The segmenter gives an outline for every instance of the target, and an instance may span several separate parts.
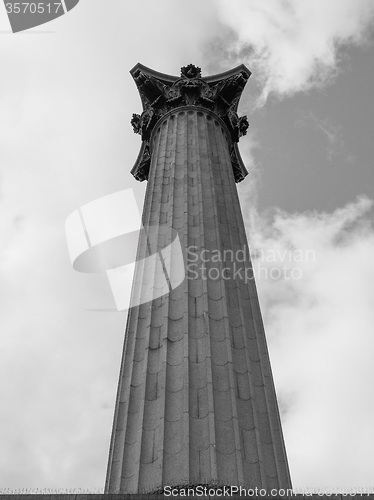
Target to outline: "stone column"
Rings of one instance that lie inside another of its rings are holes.
[[[178,235],[184,260],[185,276],[181,284],[162,296],[133,307],[129,312],[110,451],[106,488],[107,493],[140,493],[161,490],[163,486],[213,484],[271,488],[290,488],[291,484],[266,342],[235,181],[243,179],[247,173],[235,144],[248,128],[246,117],[239,118],[236,112],[239,98],[250,72],[243,66],[221,75],[202,79],[198,68],[191,65],[183,68],[181,78],[162,75],[138,64],[132,71],[143,101],[144,113],[133,117],[134,130],[142,134],[143,146],[132,173],[140,180],[148,179],[143,216],[143,226],[153,228],[154,251],[160,251]],[[142,233],[139,243],[134,295],[157,289],[159,276],[168,271],[160,263],[151,269],[142,259],[148,255],[147,234]],[[169,283],[173,282],[171,274],[179,271],[169,264]]]

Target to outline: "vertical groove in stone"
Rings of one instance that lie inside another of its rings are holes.
[[[166,303],[162,313],[160,311],[159,318],[155,317],[154,327],[162,329],[162,356],[159,361],[160,375],[160,397],[159,402],[160,420],[157,435],[155,441],[155,448],[157,451],[157,459],[148,468],[145,472],[142,483],[142,491],[146,491],[155,487],[155,485],[162,483],[163,468],[164,460],[165,436],[167,432],[165,411],[167,407],[167,394],[166,390],[168,374],[167,373],[167,355],[168,351],[167,347],[169,330],[169,323],[168,319],[170,302],[166,296],[160,298]],[[165,233],[164,228],[168,227],[168,234],[171,230],[170,221],[170,214],[173,199],[172,194],[172,182],[174,171],[174,164],[171,152],[175,150],[175,118],[173,117],[163,124],[161,128],[164,138],[164,148],[160,150],[159,161],[157,168],[162,175],[160,175],[160,206],[155,209],[159,211],[160,216],[158,222],[161,226],[161,237],[159,238],[157,248],[160,249],[166,245],[170,235]]]
[[[185,383],[184,416],[184,426],[185,438],[184,442],[185,454],[185,465],[184,463],[186,481],[188,481],[191,475],[190,450],[191,435],[190,430],[190,407],[189,384],[189,351],[190,347],[189,324],[188,284],[186,279],[184,285],[184,310],[185,320],[184,343],[184,379]],[[183,167],[184,173],[184,178],[183,191],[184,195],[183,208],[184,213],[183,214],[184,222],[182,248],[185,250],[188,243],[188,166],[186,170],[185,165],[188,165],[188,159],[189,149],[188,143],[189,137],[187,126],[187,117],[184,112],[183,117],[185,125],[185,143],[187,146],[184,151],[185,155],[184,154],[185,163]]]
[[[201,401],[200,406],[204,403],[205,398],[206,407],[205,411],[206,415],[206,429],[209,445],[207,449],[199,452],[199,461],[195,461],[195,456],[191,453],[190,461],[194,464],[195,471],[190,480],[191,484],[202,483],[217,480],[216,442],[214,419],[214,406],[211,359],[210,340],[211,336],[210,321],[208,311],[208,295],[207,280],[199,279],[189,279],[190,298],[200,303],[196,310],[200,309],[201,313],[196,319],[195,329],[191,329],[190,333],[196,340],[196,350],[199,350],[199,343],[203,345],[205,357],[205,365],[202,375],[206,384],[205,388],[199,391]],[[195,231],[191,240],[191,244],[196,247],[196,255],[200,255],[202,250],[209,246],[204,217],[206,213],[203,209],[207,202],[212,209],[212,191],[207,191],[211,182],[211,164],[208,152],[208,144],[206,130],[206,118],[204,114],[199,112],[194,115],[196,146],[196,173],[191,191],[196,204],[190,210],[194,216],[198,213],[198,217],[190,232]],[[201,276],[203,261],[199,257],[197,265]],[[200,356],[197,351],[195,357]]]
[[[186,459],[188,463],[188,439],[185,432],[186,418],[184,409],[185,403],[185,395],[188,385],[185,380],[186,374],[184,354],[185,348],[186,334],[186,284],[182,283],[179,287],[171,291],[168,297],[169,305],[167,341],[167,350],[165,412],[165,425],[163,459],[163,484],[168,484],[175,479],[186,482]],[[172,166],[170,184],[170,207],[168,215],[168,224],[176,233],[178,228],[180,242],[183,246],[184,212],[184,168],[185,160],[183,156],[186,150],[183,143],[184,127],[183,119],[177,114],[174,119],[175,123],[173,130],[174,141],[173,146],[167,153]]]
[[[191,267],[187,271],[189,278],[168,294],[130,310],[115,414],[106,488],[108,492],[133,493],[156,490],[164,485],[199,484],[215,481],[252,487],[290,487],[290,481],[266,342],[255,285],[239,275],[236,279],[224,279],[224,270],[232,274],[238,265],[251,269],[250,256],[240,263],[227,257],[219,262],[203,262],[201,252],[236,251],[248,246],[230,159],[227,133],[220,122],[202,109],[187,108],[166,116],[154,130],[152,159],[143,214],[143,225],[155,225],[159,251],[173,239],[173,231],[177,232],[186,258],[188,247],[196,247],[198,276],[191,276]],[[133,293],[142,294],[145,288],[157,287],[164,268],[138,262],[135,275]],[[138,260],[146,255],[146,237],[142,235],[139,243]]]
[[[205,483],[205,478],[211,478],[211,435],[209,427],[209,405],[207,371],[208,356],[207,349],[207,334],[203,315],[206,310],[205,297],[206,297],[204,283],[200,280],[195,282],[189,281],[189,295],[188,299],[189,317],[194,318],[190,321],[189,340],[189,396],[190,468],[189,482],[193,484]],[[192,217],[188,225],[189,245],[202,249],[203,227],[201,216],[201,198],[199,194],[198,169],[200,167],[198,149],[200,138],[198,131],[198,114],[190,111],[187,115],[188,153],[188,164],[187,168],[189,188],[188,193],[190,203],[188,217]],[[194,283],[200,286],[193,287]]]
[[[165,319],[162,326],[155,325],[154,336],[151,331],[150,347],[157,347],[157,342],[159,343],[160,355],[159,365],[160,369],[160,395],[158,403],[158,423],[157,432],[155,436],[155,452],[157,455],[155,463],[151,465],[155,468],[153,475],[146,468],[144,471],[144,477],[142,477],[142,490],[149,491],[148,483],[158,484],[162,483],[163,454],[164,442],[165,403],[166,393],[165,389],[166,385],[166,371],[167,343],[168,325],[166,320],[168,313],[168,304],[167,296],[163,296],[161,299],[164,303],[164,311],[163,316]],[[170,207],[171,194],[170,190],[166,193],[163,192],[159,194],[160,198],[160,203],[162,203],[165,209]],[[159,148],[160,141],[158,140],[154,148],[154,154],[156,158],[160,158]],[[172,166],[170,161],[168,166],[171,174]]]
[[[241,442],[241,452],[243,467],[247,477],[251,477],[251,483],[263,485],[264,483],[259,462],[261,458],[261,447],[258,434],[258,418],[256,401],[254,397],[253,374],[254,367],[249,358],[247,343],[247,335],[251,336],[252,325],[244,320],[248,312],[241,303],[241,292],[240,288],[241,278],[239,273],[238,279],[233,282],[229,281],[227,285],[229,297],[230,324],[232,335],[232,342],[236,382],[238,413],[238,423]],[[230,224],[229,241],[227,247],[237,251],[243,248],[241,237],[244,227],[238,223],[238,213],[234,202],[237,198],[236,186],[227,171],[225,172],[227,187],[224,204],[229,214],[228,224]],[[221,153],[222,162],[229,161],[227,153],[224,149]],[[234,263],[240,270],[243,264],[234,259]],[[246,262],[246,268],[250,262]]]
[[[139,489],[139,477],[141,470],[141,461],[149,461],[149,449],[154,438],[153,432],[144,429],[144,422],[147,418],[147,412],[148,408],[147,401],[157,398],[157,375],[149,373],[154,370],[149,348],[152,317],[154,312],[149,303],[139,305],[139,320],[136,332],[136,341],[131,378],[127,427],[125,439],[124,455],[122,467],[121,489],[134,490]],[[140,290],[147,287],[154,288],[159,270],[155,260],[147,259],[140,275]],[[142,245],[147,246],[144,240]],[[144,234],[142,238],[147,238]]]
[[[199,418],[199,405],[198,394],[199,388],[197,384],[196,375],[197,371],[195,367],[199,366],[198,349],[201,355],[201,344],[199,349],[196,347],[201,340],[202,329],[193,326],[193,322],[198,322],[200,318],[198,314],[198,302],[201,302],[201,298],[195,294],[192,298],[189,294],[188,301],[188,318],[192,317],[191,329],[188,333],[189,338],[188,347],[188,370],[189,396],[188,400],[189,404],[189,434],[191,437],[189,445],[189,481],[193,481],[199,478],[200,464],[200,454],[198,445],[199,441],[199,427],[197,423]],[[187,172],[188,182],[192,172],[193,174],[196,170],[196,137],[194,133],[193,115],[190,111],[186,113],[187,153]],[[198,232],[193,222],[189,227],[188,237],[198,238]],[[196,188],[193,186],[188,189],[187,194],[193,196]]]
[[[222,415],[217,414],[216,418],[217,422],[222,421],[221,427],[223,430],[221,440],[226,440],[226,452],[228,451],[227,446],[231,444],[230,453],[230,458],[231,468],[228,469],[228,461],[226,456],[223,464],[221,475],[225,480],[233,476],[235,470],[237,483],[243,484],[244,480],[240,452],[241,448],[239,430],[237,420],[237,410],[235,388],[235,361],[231,347],[231,326],[232,308],[229,304],[224,278],[218,282],[211,281],[211,285],[221,284],[220,297],[224,304],[227,312],[228,322],[225,341],[222,345],[226,352],[230,383],[230,389],[223,394],[217,393],[217,407]],[[214,178],[215,182],[215,192],[217,200],[220,200],[217,206],[217,215],[218,229],[220,238],[217,248],[224,250],[233,247],[231,239],[231,233],[232,229],[229,225],[228,214],[228,208],[225,200],[226,196],[226,192],[229,187],[231,179],[227,177],[228,169],[230,165],[222,161],[222,148],[227,146],[221,127],[218,122],[212,121],[210,131],[212,149],[216,152],[216,161]],[[225,265],[224,261],[219,264],[220,275],[222,275]],[[217,295],[211,298],[219,299]],[[226,408],[225,412],[220,408]],[[213,267],[218,265],[216,262]]]
[[[165,415],[164,426],[164,431],[162,447],[162,455],[163,459],[162,470],[162,485],[167,481],[165,464],[167,463],[168,450],[166,444],[169,437],[170,422],[175,422],[175,400],[173,396],[179,390],[180,379],[174,366],[170,362],[171,351],[169,348],[169,337],[170,333],[169,328],[169,313],[168,311],[167,325],[167,329],[165,337],[166,349],[165,382],[165,394],[164,411]],[[167,126],[169,135],[172,139],[173,148],[167,147],[164,152],[165,157],[165,161],[170,167],[171,176],[170,181],[174,178],[176,142],[176,129],[177,123],[175,117],[170,117],[162,126]],[[173,192],[169,190],[169,207],[167,223],[171,228],[172,224]],[[172,121],[173,127],[169,127]]]
[[[184,427],[184,449],[183,478],[187,483],[191,474],[190,469],[190,443],[191,437],[189,423],[189,346],[190,342],[189,331],[188,286],[186,278],[182,285],[183,289],[184,313],[184,353],[183,364],[184,386],[184,406],[183,411]],[[183,218],[183,231],[179,230],[180,233],[183,233],[181,240],[181,244],[184,251],[184,262],[186,262],[186,247],[188,244],[188,166],[186,170],[189,150],[188,141],[188,134],[185,113],[181,117],[184,123],[184,138],[185,142],[184,153],[184,163],[181,167],[183,170],[183,200],[178,200],[183,208],[181,208],[181,215]]]
[[[245,356],[241,356],[243,352],[234,348],[233,343],[233,329],[236,325],[235,321],[242,321],[242,312],[233,299],[233,294],[237,292],[237,283],[229,282],[234,286],[229,289],[225,280],[223,284],[229,319],[229,325],[230,343],[229,348],[231,352],[233,371],[233,376],[235,388],[231,391],[234,424],[234,428],[236,448],[236,455],[238,474],[238,480],[242,485],[245,481],[242,454],[242,441],[241,430],[239,424],[239,420],[236,389],[237,385],[236,381],[237,373],[241,374],[247,370],[247,366],[245,360]],[[217,123],[215,131],[217,149],[219,152],[219,169],[221,173],[222,201],[222,206],[225,210],[225,217],[222,217],[223,229],[223,250],[231,249],[235,251],[238,247],[239,230],[235,225],[232,198],[232,187],[236,188],[230,167],[230,161],[227,161],[226,153],[228,149],[224,134],[221,126]],[[223,265],[227,265],[226,259],[224,259]]]
[[[166,354],[165,340],[168,329],[167,315],[169,303],[165,295],[152,300],[150,326],[150,335],[148,349],[148,356],[144,410],[138,490],[143,491],[148,490],[149,485],[160,484],[162,479],[164,428],[165,392],[165,365],[163,361]],[[157,199],[153,200],[155,217],[153,221],[156,225],[157,248],[162,248],[165,236],[162,229],[170,210],[170,182],[172,178],[172,164],[163,155],[157,155],[160,163],[156,166],[162,173],[162,183],[160,183],[161,190],[157,190]],[[166,136],[166,150],[173,149],[173,120],[169,121],[163,132]],[[164,272],[159,259],[155,277],[154,286],[158,290]]]
[[[154,314],[154,307],[158,305],[158,298],[152,304],[148,303],[139,305],[139,317],[142,321],[136,332],[137,346],[134,357],[134,367],[132,377],[132,384],[136,389],[135,395],[130,394],[130,404],[133,396],[133,410],[130,414],[130,421],[128,425],[128,435],[124,455],[125,459],[122,470],[121,490],[136,491],[142,488],[142,476],[144,476],[144,467],[146,462],[152,462],[154,442],[154,433],[148,428],[151,424],[147,421],[149,413],[149,401],[157,400],[157,375],[148,371],[154,371],[152,360],[149,359],[150,347],[150,336]],[[149,203],[144,212],[143,224],[157,224],[161,213],[159,209],[160,197],[156,174],[149,186],[150,190],[148,194]],[[138,293],[142,293],[145,287],[155,287],[159,270],[155,261],[146,260],[144,264],[140,263],[140,270],[136,274],[135,281],[139,276],[139,288]],[[140,435],[135,445],[131,446],[131,437],[137,430]],[[144,232],[141,236],[141,246],[148,247],[147,236]]]

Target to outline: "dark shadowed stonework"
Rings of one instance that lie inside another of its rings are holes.
[[[203,500],[222,500],[223,497],[219,495],[215,496],[207,496],[191,497],[181,496],[172,496],[141,494],[55,494],[46,495],[40,494],[30,494],[20,495],[0,494],[0,500],[7,500],[5,499],[15,500],[99,500],[164,500],[168,498],[173,499],[199,498]],[[265,500],[349,500],[356,500],[360,498],[368,500],[374,500],[374,495],[372,494],[343,495],[338,494],[326,495],[303,495],[299,494],[290,496],[288,495],[276,496],[278,495],[260,496],[240,496],[235,494],[229,497],[232,500],[242,500],[245,498],[256,500],[260,499]]]
[[[138,64],[131,72],[140,93],[144,112],[140,115],[134,114],[132,120],[134,131],[142,136],[142,147],[132,173],[139,180],[148,179],[142,224],[167,227],[158,240],[157,250],[164,248],[173,231],[177,231],[183,248],[185,263],[189,263],[187,247],[194,248],[194,258],[209,274],[188,279],[165,296],[133,308],[129,311],[115,413],[106,484],[106,493],[133,493],[161,491],[164,485],[234,484],[249,487],[290,488],[291,484],[269,358],[255,284],[252,275],[247,241],[235,182],[241,181],[247,174],[236,145],[248,126],[247,118],[237,115],[238,100],[251,73],[244,65],[216,76],[202,78],[199,68],[190,65],[182,68],[181,77],[164,75]],[[138,264],[134,280],[143,287],[155,286],[149,271]],[[239,251],[244,249],[246,254],[242,262],[226,256],[225,250]],[[224,256],[219,262],[205,261],[202,257],[217,251]],[[146,255],[146,241],[141,238],[138,249],[138,261]],[[235,274],[235,266],[240,265],[247,270],[247,277]],[[208,272],[214,268],[214,278]]]
[[[175,499],[198,498],[204,500],[222,500],[223,497],[219,495],[215,496],[201,496],[197,497],[153,495],[145,494],[55,494],[46,495],[40,494],[30,494],[20,495],[0,494],[0,500],[7,500],[5,499],[15,500],[101,500],[164,500],[168,498]],[[337,494],[303,495],[299,494],[293,495],[270,495],[266,496],[262,495],[254,496],[250,495],[246,496],[235,494],[229,497],[232,500],[242,500],[245,498],[249,498],[253,500],[328,500],[356,500],[360,498],[368,500],[374,500],[374,494],[369,494],[345,495]]]

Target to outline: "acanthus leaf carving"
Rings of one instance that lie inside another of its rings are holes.
[[[154,126],[161,117],[171,110],[188,105],[203,107],[213,112],[224,121],[228,128],[232,142],[237,143],[242,136],[246,135],[249,124],[246,116],[239,117],[236,111],[241,94],[250,74],[242,70],[235,74],[208,82],[201,77],[201,69],[191,64],[181,68],[181,77],[177,78],[165,76],[164,80],[161,74],[147,72],[137,69],[132,73],[142,99],[144,109],[141,115],[133,114],[131,121],[134,131],[142,136],[142,140],[148,143],[147,149],[150,161],[149,139]],[[238,174],[240,168],[246,170],[241,160],[236,163],[233,159],[233,165],[236,180],[240,178]],[[143,165],[148,164],[148,159],[142,163],[142,172],[146,171]]]
[[[141,182],[148,179],[149,172],[151,160],[151,155],[148,141],[143,141],[142,146],[140,151],[136,162],[131,172],[135,179]]]

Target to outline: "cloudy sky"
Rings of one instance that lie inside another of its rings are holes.
[[[374,3],[370,0],[106,0],[82,0],[70,13],[35,29],[12,35],[4,7],[0,4],[0,309],[0,488],[103,488],[126,313],[110,311],[115,305],[105,275],[78,273],[72,269],[66,244],[64,223],[69,214],[84,204],[122,189],[133,188],[140,208],[146,185],[135,182],[129,174],[141,145],[129,122],[132,113],[142,110],[137,90],[128,72],[138,62],[162,72],[178,75],[180,67],[191,62],[203,68],[203,75],[214,74],[244,62],[253,73],[242,98],[240,112],[249,116],[250,130],[239,146],[251,175],[238,187],[258,275],[258,286],[273,367],[294,488],[374,488],[374,362],[374,232],[373,228],[374,172],[374,56],[373,37]]]

